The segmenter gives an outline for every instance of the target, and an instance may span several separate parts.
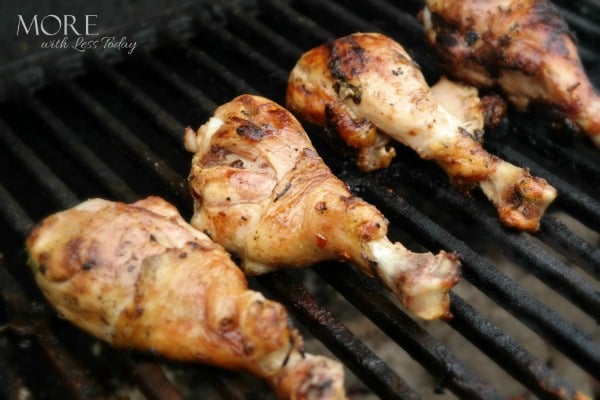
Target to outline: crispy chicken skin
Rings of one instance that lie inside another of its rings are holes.
[[[339,136],[349,145],[358,150],[358,166],[367,171],[388,166],[394,152],[386,147],[390,139],[394,139],[416,151],[422,159],[433,160],[443,168],[454,185],[466,192],[477,185],[497,208],[500,219],[505,225],[518,230],[534,231],[538,229],[541,215],[556,196],[556,190],[544,180],[530,175],[526,170],[515,166],[485,151],[477,139],[485,123],[485,113],[475,90],[443,79],[432,90],[427,84],[419,68],[400,44],[379,33],[357,33],[317,47],[303,54],[291,72],[288,83],[286,99],[288,109],[302,120],[325,127]],[[486,106],[492,111],[500,107],[492,102]]]
[[[53,215],[43,220],[32,232],[26,242],[35,279],[46,297],[64,317],[91,334],[115,346],[154,351],[171,359],[204,363],[249,372],[268,380],[281,399],[344,399],[343,367],[338,362],[322,357],[302,354],[302,340],[297,331],[289,326],[287,312],[280,304],[266,299],[259,293],[249,290],[243,273],[233,262],[225,250],[185,222],[172,205],[157,197],[149,197],[130,205],[98,199],[88,200],[73,208]]]
[[[189,179],[190,188],[195,201],[195,210],[191,223],[241,259],[242,269],[249,274],[259,274],[286,267],[304,267],[326,260],[349,260],[370,276],[376,275],[394,292],[406,308],[422,318],[431,319],[449,315],[449,291],[458,281],[458,261],[454,254],[413,253],[398,243],[392,243],[386,238],[388,222],[375,207],[352,195],[346,185],[336,178],[318,155],[303,128],[292,114],[274,102],[258,96],[242,95],[216,109],[213,117],[196,131],[188,128],[185,133],[186,148],[194,154]]]
[[[500,87],[510,102],[520,109],[525,109],[531,101],[545,103],[564,116],[569,122],[573,121],[590,136],[596,146],[600,148],[600,98],[588,78],[581,63],[573,37],[564,21],[550,1],[544,0],[428,0],[421,17],[425,26],[427,42],[437,51],[442,69],[453,77],[480,87]]]

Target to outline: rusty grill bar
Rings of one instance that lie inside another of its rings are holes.
[[[151,355],[120,352],[101,345],[57,317],[41,297],[24,265],[22,242],[36,220],[94,195],[128,202],[153,193],[172,201],[188,218],[191,204],[185,181],[191,157],[182,149],[183,126],[202,124],[216,106],[241,93],[258,93],[283,104],[287,75],[301,52],[329,39],[360,30],[381,31],[400,41],[420,64],[428,80],[436,78],[436,70],[415,17],[423,2],[419,1],[320,2],[315,0],[265,1],[259,4],[236,2],[224,7],[205,2],[138,34],[149,45],[128,57],[103,52],[40,62],[39,66],[17,71],[2,81],[0,112],[0,247],[0,397],[19,398],[31,392],[35,398],[49,398],[58,393],[77,399],[100,398],[114,394],[115,382],[135,388],[151,399],[187,397],[179,381],[208,387],[221,398],[238,399],[269,396],[259,381],[215,368],[174,364]],[[583,139],[561,132],[549,135],[549,124],[536,121],[531,115],[546,119],[540,109],[530,114],[512,112],[504,126],[486,134],[487,149],[543,177],[560,190],[559,198],[543,221],[539,234],[511,233],[500,226],[490,205],[476,195],[468,199],[451,187],[441,172],[403,148],[390,169],[366,175],[355,170],[315,128],[306,127],[314,143],[329,166],[360,196],[377,205],[390,220],[394,233],[416,248],[456,250],[462,256],[464,280],[554,348],[595,379],[600,379],[600,343],[592,335],[600,317],[600,248],[570,229],[559,215],[568,215],[592,232],[600,232],[600,165],[598,152]],[[416,399],[447,390],[462,399],[502,399],[499,389],[489,383],[478,365],[470,365],[459,351],[453,350],[396,306],[377,283],[345,264],[325,263],[306,271],[280,272],[250,280],[270,296],[286,305],[298,322],[340,359],[373,393],[382,398]],[[454,318],[446,323],[535,396],[546,399],[572,399],[578,389],[516,339],[458,293],[451,294]],[[427,370],[435,382],[427,393],[419,392],[403,376],[366,345],[366,340],[348,329],[326,299],[336,295],[372,323]],[[591,0],[572,5],[565,1],[556,2],[579,37],[582,59],[592,75],[600,73],[600,56],[593,46],[600,36],[598,25],[600,5]],[[585,325],[577,324],[506,274],[501,266],[488,257],[479,235],[492,239],[504,257],[545,284],[548,296],[561,296],[590,319]],[[306,279],[317,279],[319,290],[307,288]],[[43,365],[34,365],[25,359],[38,357]]]

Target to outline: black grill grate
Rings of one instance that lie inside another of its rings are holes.
[[[5,67],[0,118],[0,182],[1,220],[0,255],[0,397],[55,398],[58,393],[76,398],[113,397],[123,387],[133,387],[149,398],[183,398],[206,386],[209,394],[227,399],[269,398],[266,388],[250,378],[213,368],[175,364],[147,355],[119,352],[102,346],[55,316],[38,293],[25,266],[22,242],[36,220],[91,196],[131,201],[149,194],[160,194],[189,216],[191,204],[185,181],[191,157],[182,149],[182,127],[202,124],[216,106],[241,93],[258,93],[283,104],[287,74],[301,52],[332,38],[358,31],[382,31],[402,43],[432,81],[436,78],[435,63],[424,44],[422,28],[414,17],[422,6],[422,1],[323,2],[315,0],[280,1],[268,0],[259,4],[239,2],[218,6],[202,3],[181,16],[166,18],[154,28],[140,30],[135,37],[145,44],[130,56],[101,52],[55,59],[50,56],[21,71]],[[594,335],[600,315],[600,250],[597,243],[600,230],[600,165],[598,152],[585,140],[561,131],[553,134],[542,109],[526,114],[513,112],[503,127],[487,133],[486,148],[544,178],[560,190],[560,197],[542,221],[541,231],[535,235],[509,232],[500,226],[491,206],[476,194],[469,199],[456,192],[437,168],[418,159],[412,152],[402,148],[390,169],[365,176],[337,154],[318,129],[307,130],[327,164],[359,195],[377,205],[391,221],[393,233],[410,247],[459,251],[463,262],[464,286],[472,287],[511,316],[507,326],[501,326],[479,302],[467,301],[459,290],[452,294],[454,318],[446,326],[460,335],[538,398],[574,398],[578,386],[528,350],[528,345],[511,335],[511,325],[524,324],[531,336],[543,340],[570,359],[575,370],[600,380],[600,343]],[[380,398],[427,398],[447,390],[462,399],[489,399],[505,397],[501,383],[491,384],[483,369],[434,334],[434,327],[411,319],[389,299],[378,283],[366,278],[347,265],[327,263],[309,270],[274,273],[251,282],[288,307],[299,323],[332,352]],[[372,321],[398,349],[398,357],[412,356],[431,376],[431,387],[417,390],[404,374],[365,344],[369,339],[347,329],[348,307],[357,309],[355,315]],[[580,40],[582,59],[590,72],[598,72],[599,53],[595,49],[598,3],[591,0],[572,5],[556,1]],[[506,259],[525,275],[536,277],[546,289],[542,295],[522,285],[503,268]],[[546,305],[548,297],[564,297],[567,309]],[[350,387],[357,399],[365,393]],[[573,220],[583,228],[568,228]],[[591,232],[591,242],[579,232]],[[25,360],[40,359],[40,366]]]

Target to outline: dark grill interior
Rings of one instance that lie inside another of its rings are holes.
[[[36,288],[24,261],[23,241],[36,220],[93,196],[129,202],[154,193],[174,203],[187,219],[192,207],[185,180],[192,157],[181,146],[184,126],[199,127],[217,106],[242,93],[257,93],[283,104],[288,72],[302,52],[332,38],[358,31],[381,31],[402,43],[433,83],[437,77],[435,61],[425,45],[422,29],[415,17],[422,6],[422,1],[321,2],[316,0],[268,1],[213,5],[204,2],[126,32],[140,44],[132,55],[110,51],[31,58],[3,69],[0,114],[0,295],[0,398],[116,398],[138,392],[149,398],[272,398],[267,386],[252,377],[210,367],[173,363],[153,355],[117,351],[92,339],[56,315]],[[305,270],[280,272],[250,280],[252,285],[287,306],[315,350],[323,344],[359,378],[347,380],[350,397],[427,398],[444,395],[464,399],[517,398],[507,385],[540,398],[575,398],[577,389],[592,395],[593,379],[600,379],[600,345],[597,322],[600,317],[600,201],[600,154],[589,141],[553,125],[550,115],[542,107],[528,113],[512,112],[500,128],[486,133],[485,148],[549,181],[560,193],[536,235],[510,232],[500,226],[493,208],[476,192],[471,199],[458,193],[439,169],[397,145],[398,155],[390,169],[364,175],[340,155],[320,130],[306,126],[311,138],[328,165],[360,196],[377,205],[391,221],[391,236],[414,250],[453,250],[460,253],[463,264],[463,281],[452,295],[452,321],[423,323],[407,316],[378,284],[345,265],[331,262]],[[574,5],[562,0],[556,2],[579,39],[582,59],[594,82],[600,81],[600,57],[596,42],[600,37],[600,2],[585,0]],[[395,364],[394,360],[413,358],[424,372],[426,385],[416,384],[411,371]],[[560,355],[560,366],[531,347],[530,339]],[[373,343],[375,335],[393,344],[392,355]],[[356,320],[363,320],[373,328],[359,330]]]

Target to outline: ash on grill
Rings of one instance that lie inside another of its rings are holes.
[[[430,83],[436,80],[438,72],[415,16],[424,4],[420,1],[323,2],[316,0],[264,1],[239,1],[218,5],[206,0],[129,28],[125,33],[139,44],[132,55],[111,51],[89,52],[84,55],[50,51],[26,57],[1,67],[0,103],[0,290],[0,397],[11,398],[182,398],[272,398],[264,383],[246,375],[202,366],[173,363],[151,355],[120,352],[95,341],[55,315],[43,299],[25,267],[23,240],[36,220],[92,196],[130,202],[152,193],[172,201],[188,219],[192,209],[185,181],[191,160],[181,144],[184,126],[200,126],[217,106],[241,93],[257,93],[283,104],[288,73],[302,52],[328,40],[358,31],[381,31],[401,43],[421,66]],[[577,390],[592,395],[600,372],[600,289],[600,155],[587,140],[554,127],[544,109],[525,113],[511,112],[501,128],[486,133],[485,148],[547,180],[559,190],[559,197],[542,221],[540,232],[533,235],[508,231],[501,227],[491,206],[477,193],[469,199],[456,192],[438,169],[398,146],[398,155],[389,169],[366,175],[356,170],[316,128],[307,129],[316,147],[333,171],[349,184],[354,193],[375,204],[391,220],[390,239],[403,242],[410,250],[456,250],[462,255],[464,279],[452,293],[453,321],[426,323],[409,318],[380,285],[345,266],[329,263],[298,271],[280,272],[251,280],[251,285],[287,306],[307,340],[307,351],[338,357],[348,367],[348,391],[352,398],[575,398]],[[600,36],[600,7],[592,0],[571,3],[559,0],[555,2],[578,37],[583,61],[593,78],[598,76],[600,56],[595,45]]]

